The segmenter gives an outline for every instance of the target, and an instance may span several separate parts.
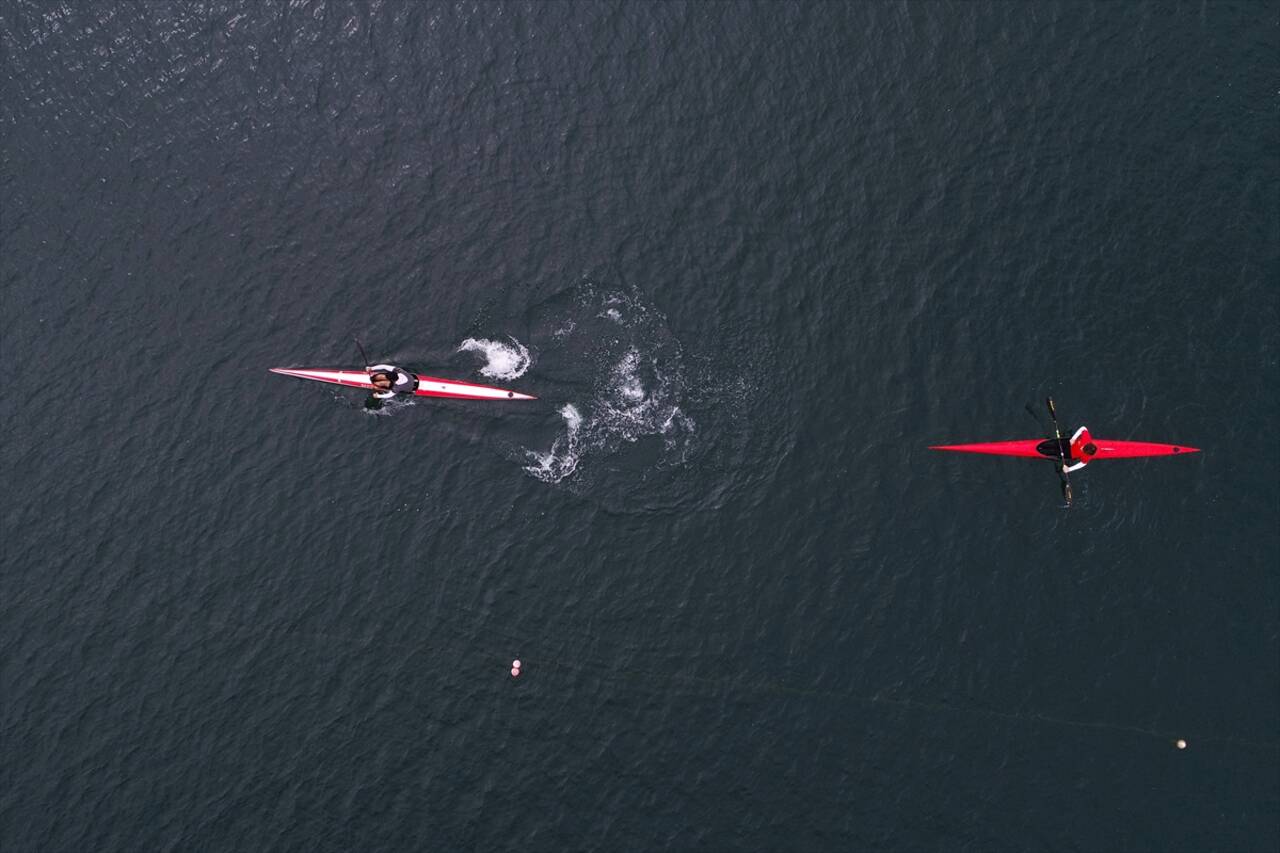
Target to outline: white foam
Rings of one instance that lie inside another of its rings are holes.
[[[624,400],[637,402],[645,399],[645,389],[638,373],[640,358],[639,352],[633,348],[627,352],[615,367],[612,373],[613,387]]]
[[[382,417],[387,417],[391,416],[400,410],[416,405],[416,399],[397,396],[397,397],[383,399],[378,407],[372,409],[362,405],[362,411],[369,416]]]
[[[524,471],[544,482],[555,483],[567,478],[576,470],[581,454],[578,437],[583,418],[578,409],[571,403],[563,406],[559,411],[566,423],[566,433],[556,438],[549,452],[526,451],[527,458],[534,464],[525,465]]]
[[[559,411],[566,421],[569,433],[576,433],[581,425],[582,421],[582,415],[571,402],[562,407]]]
[[[461,343],[457,351],[478,352],[485,356],[486,364],[480,369],[480,373],[487,377],[504,380],[515,379],[523,375],[530,367],[531,359],[528,349],[513,337],[509,337],[509,343],[496,340],[468,338]]]
[[[566,425],[547,451],[525,449],[526,472],[543,482],[556,483],[582,470],[590,459],[611,454],[646,437],[660,437],[663,447],[662,458],[655,463],[658,467],[682,464],[687,458],[697,426],[684,409],[686,391],[681,344],[671,334],[661,313],[641,301],[637,295],[618,292],[602,292],[587,285],[579,296],[573,316],[556,318],[553,335],[560,342],[554,352],[568,349],[590,357],[582,362],[594,367],[591,398],[580,409],[572,403],[560,409]]]

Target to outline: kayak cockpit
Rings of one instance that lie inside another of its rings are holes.
[[[1038,454],[1044,457],[1056,460],[1072,458],[1071,442],[1067,439],[1048,439],[1038,443],[1035,448]]]
[[[1051,439],[1039,442],[1036,446],[1037,453],[1046,458],[1058,460],[1075,460],[1088,463],[1098,453],[1098,446],[1093,441],[1086,427],[1080,427],[1071,438]]]

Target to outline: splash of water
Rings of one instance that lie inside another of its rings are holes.
[[[578,436],[582,421],[582,415],[573,404],[566,404],[558,411],[565,420],[566,428],[565,433],[557,437],[548,452],[526,451],[531,464],[526,466],[525,470],[537,479],[551,483],[559,482],[569,476],[576,470],[580,456]]]
[[[686,386],[681,345],[668,330],[665,317],[631,292],[603,291],[586,284],[578,295],[569,317],[555,317],[551,325],[558,346],[589,367],[591,392],[586,399],[560,408],[564,431],[554,439],[549,450],[526,449],[526,472],[544,482],[557,483],[577,473],[589,457],[603,458],[645,438],[660,437],[663,447],[656,461],[651,460],[645,465],[661,467],[685,461],[695,430],[695,422],[683,410]],[[554,360],[559,354],[554,351],[545,353]]]
[[[486,362],[479,372],[486,377],[504,380],[516,379],[525,374],[531,365],[532,360],[528,349],[513,337],[509,337],[507,342],[487,339],[467,338],[458,347],[457,352],[476,352],[484,355]]]

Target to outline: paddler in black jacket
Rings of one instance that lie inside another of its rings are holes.
[[[404,370],[392,365],[380,364],[368,368],[371,383],[374,387],[373,397],[380,399],[387,399],[399,394],[412,394],[417,384],[416,378]]]

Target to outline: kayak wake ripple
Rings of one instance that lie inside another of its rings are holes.
[[[599,289],[584,283],[567,315],[555,317],[548,326],[554,330],[551,357],[579,352],[579,362],[589,365],[591,393],[581,400],[574,400],[559,408],[564,428],[547,449],[526,448],[526,472],[543,482],[556,483],[582,471],[584,463],[591,458],[602,459],[651,436],[662,439],[655,458],[643,464],[660,467],[684,461],[692,445],[696,425],[685,409],[686,383],[682,348],[668,328],[662,312],[642,302],[638,294]]]
[[[526,451],[534,464],[526,466],[525,470],[537,478],[545,482],[558,482],[569,476],[576,470],[581,452],[578,436],[582,421],[582,415],[572,403],[560,407],[559,412],[565,421],[566,429],[564,434],[556,438],[550,450],[544,453],[533,451]]]

